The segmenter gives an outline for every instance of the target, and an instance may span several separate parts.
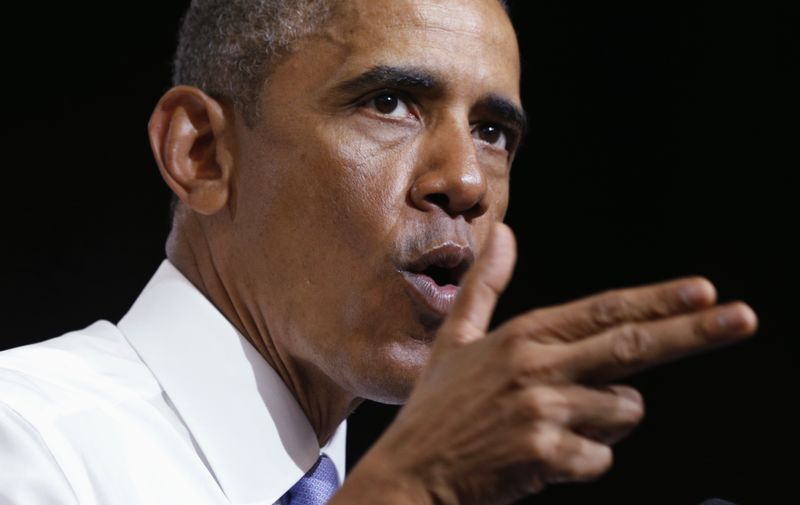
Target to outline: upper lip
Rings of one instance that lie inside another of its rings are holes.
[[[465,273],[474,261],[474,254],[471,247],[467,245],[462,245],[452,242],[448,242],[429,249],[425,251],[405,266],[403,270],[413,273],[421,273],[433,267],[436,267],[448,270],[451,278],[454,284],[458,284]]]

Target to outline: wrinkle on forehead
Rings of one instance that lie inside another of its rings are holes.
[[[420,3],[416,15],[419,26],[413,29],[431,32],[440,31],[454,33],[477,39],[481,43],[493,46],[504,52],[507,56],[518,55],[518,49],[516,33],[506,12],[500,4],[499,0],[469,0],[457,2],[426,1]]]
[[[462,34],[477,37],[486,37],[483,28],[486,24],[482,17],[477,15],[477,11],[470,9],[459,9],[459,16],[453,16],[453,8],[452,3],[448,7],[440,2],[418,2],[415,6],[417,10],[408,10],[413,17],[413,23],[388,23],[389,28],[402,26],[406,28],[449,32]]]
[[[503,44],[512,39],[516,45],[516,36],[507,15],[498,0],[358,0],[339,3],[337,11],[338,23],[332,23],[327,35],[333,41],[345,43],[360,31],[354,28],[373,27],[391,37],[391,31],[382,31],[387,28],[427,32],[444,32],[464,35],[479,39],[484,43]],[[488,23],[493,18],[499,23]]]

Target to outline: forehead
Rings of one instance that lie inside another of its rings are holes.
[[[352,0],[339,2],[334,15],[329,24],[306,45],[320,57],[325,56],[325,67],[333,72],[327,74],[333,80],[342,79],[368,68],[384,65],[427,67],[434,73],[450,81],[480,88],[482,93],[491,92],[505,95],[514,100],[519,101],[519,58],[516,36],[507,15],[498,0]],[[306,58],[314,58],[314,54],[306,54]]]
[[[341,23],[337,28],[352,29],[378,36],[385,35],[391,36],[392,29],[411,30],[423,35],[427,32],[437,31],[458,33],[485,41],[499,43],[507,34],[505,28],[510,28],[508,17],[497,0],[351,0],[337,3],[335,22]]]

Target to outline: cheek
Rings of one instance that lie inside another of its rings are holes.
[[[490,206],[491,221],[503,221],[509,204],[509,179],[507,175],[497,178],[494,182],[495,187],[493,189],[492,193],[493,197]]]
[[[319,145],[323,147],[314,165],[318,172],[316,176],[325,181],[316,197],[321,206],[321,215],[332,228],[348,235],[340,236],[340,243],[348,248],[374,253],[377,245],[384,254],[391,250],[391,244],[398,226],[407,210],[406,199],[415,156],[412,134],[401,129],[376,127],[375,121],[342,121],[338,125],[322,124],[318,130]]]
[[[365,131],[357,125],[343,125],[340,118],[327,124],[323,121],[305,133],[304,149],[291,142],[272,145],[263,162],[271,167],[273,201],[262,203],[263,242],[261,247],[278,286],[282,286],[282,308],[275,307],[274,316],[283,319],[286,314],[293,314],[281,328],[290,333],[292,326],[289,322],[303,320],[305,329],[326,337],[317,339],[317,352],[354,353],[366,338],[382,340],[382,334],[397,333],[397,318],[408,319],[410,315],[396,309],[388,319],[385,307],[397,306],[398,297],[404,296],[391,260],[408,211],[406,196],[415,152],[409,136],[400,139],[385,132]],[[354,346],[342,343],[343,338],[363,341]],[[304,335],[296,335],[297,345],[303,345]],[[276,235],[281,237],[280,245],[269,240]],[[299,353],[307,355],[314,349],[307,348]]]
[[[402,149],[397,145],[389,145],[381,139],[343,128],[325,130],[330,136],[320,143],[327,147],[316,165],[320,180],[326,181],[324,190],[316,196],[319,207],[319,219],[325,223],[323,228],[328,236],[326,247],[331,258],[336,258],[336,268],[330,272],[334,279],[354,288],[341,295],[345,298],[338,308],[342,324],[349,328],[358,327],[373,319],[403,293],[387,288],[393,285],[394,270],[392,260],[398,238],[402,233],[407,211],[406,196],[410,170],[409,160],[414,158],[407,146]]]

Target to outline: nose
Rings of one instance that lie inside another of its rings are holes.
[[[419,170],[410,191],[410,198],[414,206],[423,211],[428,212],[440,209],[452,217],[463,215],[467,222],[482,215],[488,210],[487,185],[486,175],[482,169],[478,157],[475,144],[468,126],[456,128],[443,128],[427,139],[421,153]]]

